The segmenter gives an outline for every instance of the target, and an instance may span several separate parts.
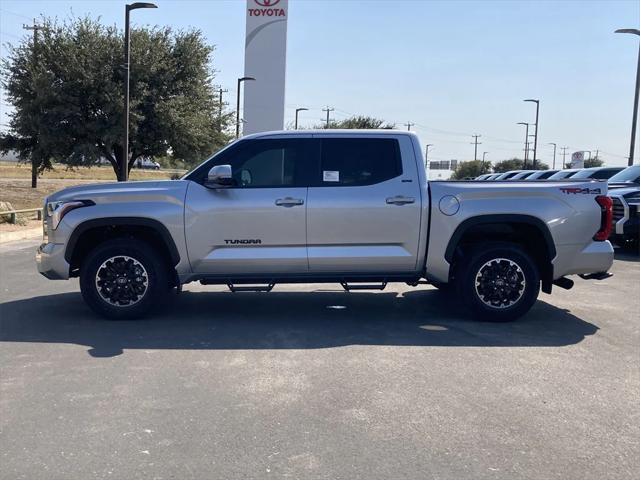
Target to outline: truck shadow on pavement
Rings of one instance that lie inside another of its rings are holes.
[[[470,321],[456,299],[430,289],[399,293],[392,292],[365,292],[349,293],[334,291],[250,293],[204,292],[184,292],[150,318],[136,321],[109,321],[98,318],[84,304],[79,293],[65,293],[9,302],[0,305],[0,341],[59,343],[89,346],[88,353],[94,357],[114,357],[129,349],[306,349],[330,348],[352,345],[373,345],[433,347],[452,346],[496,347],[561,346],[576,344],[599,330],[596,326],[541,300],[526,316],[515,322],[505,324]]]

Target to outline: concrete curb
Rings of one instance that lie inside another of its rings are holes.
[[[42,235],[42,228],[34,228],[9,232],[0,232],[0,243],[6,243],[21,240],[30,239],[34,239]]]

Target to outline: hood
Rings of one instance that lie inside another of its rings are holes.
[[[188,182],[183,180],[161,180],[157,181],[136,181],[120,182],[100,183],[81,185],[66,188],[54,193],[46,198],[46,202],[53,201],[76,200],[91,200],[97,203],[102,203],[106,201],[114,201],[116,196],[118,201],[125,201],[141,196],[176,196],[184,198],[183,194],[186,189]]]
[[[608,192],[609,197],[622,197],[627,198],[631,196],[637,197],[640,196],[640,186],[633,186],[635,187],[620,188],[616,188]]]
[[[611,190],[615,190],[617,191],[620,189],[631,190],[640,188],[640,184],[635,183],[631,182],[627,182],[613,183],[609,182],[607,187]]]

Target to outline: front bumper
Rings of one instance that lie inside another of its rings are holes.
[[[611,234],[611,238],[618,239],[632,239],[640,237],[640,217],[635,216],[620,222],[616,225],[615,233]]]
[[[69,278],[69,274],[70,266],[64,257],[65,248],[64,244],[48,243],[43,243],[38,248],[36,254],[36,261],[38,272],[47,278],[53,280],[65,280]]]

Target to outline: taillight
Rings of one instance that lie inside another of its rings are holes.
[[[607,240],[611,232],[612,228],[612,207],[613,203],[611,198],[607,196],[597,196],[595,199],[601,208],[601,222],[600,229],[596,233],[593,238],[596,241],[603,241]]]

